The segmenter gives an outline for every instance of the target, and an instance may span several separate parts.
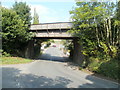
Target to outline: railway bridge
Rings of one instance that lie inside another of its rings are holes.
[[[30,30],[31,32],[35,32],[35,37],[33,38],[44,38],[59,39],[71,39],[74,37],[70,34],[66,32],[71,29],[73,25],[71,22],[59,22],[57,23],[47,23],[31,25]]]
[[[30,30],[28,31],[33,32],[34,32],[34,37],[32,38],[37,39],[69,39],[73,40],[74,47],[73,56],[73,61],[77,62],[78,63],[82,63],[84,57],[81,51],[82,49],[81,45],[77,42],[78,38],[79,37],[76,37],[66,31],[70,30],[73,26],[74,25],[70,22],[58,22],[56,23],[47,23],[37,24],[33,24],[30,26]],[[30,55],[26,55],[30,57],[33,55],[34,51],[32,48],[33,46],[34,48],[34,41],[30,41],[28,47],[28,52],[30,53],[26,53]]]

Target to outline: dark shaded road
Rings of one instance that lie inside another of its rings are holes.
[[[48,48],[44,51],[44,53],[38,58],[41,60],[45,60],[54,61],[63,62],[67,60],[67,56],[57,47],[50,47]]]

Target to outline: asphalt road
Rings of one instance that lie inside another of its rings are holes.
[[[43,54],[39,57],[40,60],[44,60],[53,61],[63,62],[67,60],[67,56],[59,49],[58,44],[57,47],[52,47],[52,46],[44,50]]]
[[[118,84],[114,82],[102,79],[91,75],[76,69],[75,70],[65,62],[64,61],[65,58],[62,57],[65,56],[62,51],[61,51],[56,47],[51,47],[47,49],[46,49],[44,53],[40,58],[42,60],[37,60],[31,63],[27,64],[12,65],[8,65],[2,66],[2,87],[5,88],[118,88]]]

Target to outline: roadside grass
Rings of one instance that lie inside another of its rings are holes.
[[[85,69],[95,74],[100,74],[98,75],[104,76],[108,78],[110,78],[116,80],[120,80],[120,70],[119,72],[120,68],[119,65],[120,61],[117,59],[104,60],[102,61],[101,59],[101,61],[95,58],[92,58],[92,60],[88,60],[91,62],[89,64]],[[79,70],[83,70],[81,69],[85,70],[84,69],[80,67]]]
[[[32,62],[34,60],[28,59],[27,59],[19,57],[0,57],[0,65],[13,64],[20,64]]]

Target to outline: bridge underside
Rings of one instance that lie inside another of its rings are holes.
[[[73,39],[77,37],[75,37],[34,37],[34,39]]]
[[[46,39],[48,38],[49,39],[71,39],[74,37],[69,33],[66,32],[69,30],[65,29],[63,30],[59,30],[55,29],[57,30],[41,30],[31,31],[34,32],[36,38],[41,39],[47,38]]]

